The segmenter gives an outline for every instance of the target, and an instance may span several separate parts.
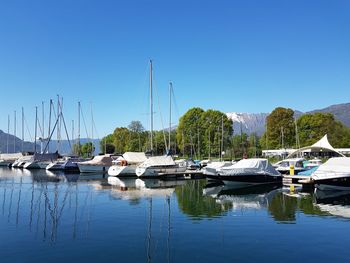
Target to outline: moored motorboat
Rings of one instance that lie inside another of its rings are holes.
[[[207,176],[207,177],[214,176],[217,174],[217,170],[224,167],[228,167],[235,163],[234,162],[226,161],[215,161],[213,162],[208,162],[206,166],[203,169],[203,174]],[[213,179],[215,178],[210,178]]]
[[[330,159],[319,167],[311,176],[311,178],[315,184],[315,187],[321,190],[350,190],[350,157],[335,157]]]
[[[151,177],[149,178],[160,176],[175,175],[173,174],[184,172],[187,170],[187,162],[185,161],[175,162],[171,156],[157,156],[155,157],[150,157],[144,162],[136,168],[136,175],[140,177]]]
[[[69,156],[51,163],[46,167],[46,170],[55,171],[61,171],[70,172],[72,173],[79,172],[78,162],[82,162],[90,160],[90,159],[78,157],[71,157]]]
[[[305,166],[304,168],[304,163],[305,159],[301,158],[291,158],[289,159],[285,159],[274,164],[273,167],[275,167],[276,170],[282,174],[289,174],[290,170],[290,167],[293,166],[294,168],[295,174],[299,174],[298,173],[306,170]]]
[[[136,177],[136,170],[137,166],[147,160],[145,153],[141,152],[127,152],[122,155],[114,161],[112,162],[114,163],[108,170],[108,175],[110,176],[127,177]]]
[[[112,157],[109,155],[98,155],[100,156],[96,156],[91,160],[82,162],[78,162],[79,171],[82,173],[107,173],[108,169],[112,166]]]
[[[209,178],[223,181],[227,185],[240,187],[253,185],[273,183],[278,183],[282,182],[282,177],[280,173],[274,169],[274,167],[269,163],[267,159],[252,158],[254,159],[243,159],[232,165],[227,167],[223,167],[217,170],[217,175],[207,175]]]

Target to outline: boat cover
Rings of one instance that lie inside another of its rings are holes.
[[[255,158],[253,159],[243,159],[232,165],[227,167],[224,167],[218,170],[219,175],[256,175],[256,174],[267,175],[276,176],[281,174],[269,163],[267,159],[263,159]]]
[[[22,153],[10,153],[6,154],[0,154],[0,160],[9,161],[16,160],[22,157],[23,157]]]
[[[319,179],[335,178],[339,177],[350,176],[350,157],[335,157],[330,159],[319,167],[312,175],[312,179],[318,180]]]
[[[123,154],[123,158],[130,164],[138,164],[142,163],[147,160],[147,158],[144,152],[126,152]]]
[[[95,165],[108,166],[112,166],[112,158],[108,155],[98,155],[100,156],[95,156],[92,160],[84,161],[85,162],[80,162],[80,164],[89,165]]]
[[[175,165],[175,163],[172,157],[170,156],[156,156],[154,157],[150,157],[141,165],[146,166],[164,166]]]

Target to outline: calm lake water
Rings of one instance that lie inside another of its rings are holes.
[[[156,180],[120,180],[116,178],[109,180],[101,175],[73,175],[55,174],[50,172],[0,168],[0,262],[107,262],[301,262],[350,262],[350,205],[350,193],[300,193],[296,195],[290,195],[289,190],[276,186],[231,190],[221,186],[210,184],[205,180],[162,181]]]

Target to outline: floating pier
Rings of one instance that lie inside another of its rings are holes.
[[[311,179],[310,175],[284,175],[283,178],[283,184],[288,186],[293,185],[301,186],[304,188],[314,188],[314,183]]]

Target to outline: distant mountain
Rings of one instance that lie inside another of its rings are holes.
[[[232,112],[226,114],[228,118],[232,120],[233,122],[233,126],[234,134],[240,134],[241,131],[248,134],[255,133],[260,136],[264,133],[265,129],[265,122],[266,118],[268,115],[268,113],[238,113]]]
[[[322,112],[325,113],[332,113],[336,119],[340,121],[345,125],[348,127],[350,127],[350,103],[346,103],[342,104],[332,105],[326,108],[322,109],[320,109],[309,112],[308,113]]]
[[[19,152],[22,151],[22,140],[17,137],[13,136],[15,135],[8,134],[0,130],[0,152],[3,153],[7,153],[7,149],[9,153]],[[24,152],[33,151],[34,149],[34,143],[33,143],[25,141],[23,143],[23,148]]]
[[[242,125],[242,132],[249,134],[254,132],[260,136],[264,133],[265,129],[266,117],[270,114],[266,113],[238,113],[232,112],[227,114],[228,118],[232,120],[233,124],[234,134],[240,134],[241,127]],[[304,113],[295,109],[294,113],[295,117],[299,117],[304,114],[314,113],[319,112],[330,113],[334,115],[335,119],[340,121],[349,128],[350,126],[350,103],[341,104],[333,105],[323,109],[320,109]]]
[[[0,153],[7,153],[7,147],[9,153],[20,152],[22,151],[22,141],[21,139],[10,134],[8,134],[0,130]],[[68,140],[60,140],[59,151],[62,154],[71,154],[71,149]],[[34,152],[34,143],[26,141],[23,144],[23,152]],[[50,152],[58,150],[58,144],[57,140],[52,140],[49,145]],[[97,155],[100,151],[100,145],[98,139],[93,139],[93,143],[95,147],[95,151],[94,154]],[[82,138],[81,140],[81,144],[92,141],[90,139]],[[40,151],[41,144],[38,141],[37,146],[37,150]],[[45,147],[45,142],[42,146]],[[8,147],[6,146],[8,141]],[[76,142],[70,142],[73,144]]]

